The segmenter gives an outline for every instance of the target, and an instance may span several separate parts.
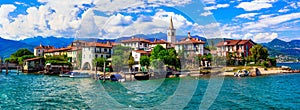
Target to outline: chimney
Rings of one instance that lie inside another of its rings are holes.
[[[136,37],[133,36],[130,38],[134,39]]]
[[[191,38],[190,32],[188,32],[188,38]]]
[[[196,41],[199,41],[198,37],[196,37]],[[201,40],[200,39],[200,41],[201,41]]]

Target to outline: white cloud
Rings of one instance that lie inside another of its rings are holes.
[[[228,4],[217,4],[217,6],[215,7],[220,8],[225,8],[231,6]]]
[[[281,9],[277,11],[281,13],[287,12],[290,10],[288,9]]]
[[[8,15],[9,13],[14,11],[16,8],[14,5],[1,5],[0,8],[0,24],[5,24],[9,23]]]
[[[241,14],[235,17],[238,18],[250,19],[254,19],[252,18],[260,13],[244,13],[246,14]]]
[[[253,41],[258,43],[269,42],[278,37],[278,34],[276,33],[259,33],[254,36],[253,37]]]
[[[219,4],[215,5],[206,7],[204,7],[204,10],[208,11],[211,10],[215,10],[219,8],[226,8],[230,6],[229,4]]]
[[[255,1],[247,2],[243,2],[238,5],[237,8],[241,8],[245,10],[246,11],[251,11],[260,10],[266,8],[270,8],[273,6],[271,5],[273,4],[269,3],[273,1],[263,0],[253,0]]]
[[[199,15],[204,16],[208,16],[214,14],[212,12],[208,11],[202,13]]]
[[[243,39],[251,39],[253,36],[253,34],[249,33],[248,33],[244,35]]]
[[[205,4],[216,4],[216,1],[214,0],[203,0],[201,1]]]
[[[126,10],[131,11],[129,10],[134,9],[138,7],[142,8],[149,7],[167,6],[181,6],[187,4],[191,2],[191,0],[156,0],[146,0],[148,1],[140,0],[114,0],[111,2],[110,2],[103,0],[98,0],[95,4],[97,9],[102,11],[104,12],[111,13],[118,12],[122,10]],[[136,11],[138,10],[134,10],[132,11]],[[148,6],[145,5],[147,4]]]
[[[262,19],[268,18],[274,16],[274,14],[269,14],[267,15],[260,15],[259,18]]]
[[[243,24],[245,25],[244,29],[250,29],[265,28],[270,26],[279,24],[285,22],[296,19],[299,19],[300,17],[300,13],[291,13],[289,14],[281,15],[273,17],[269,17],[269,18],[262,19],[256,22],[250,22]]]

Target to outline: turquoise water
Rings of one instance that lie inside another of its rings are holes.
[[[257,109],[300,109],[300,74],[285,74],[245,78],[225,77],[223,82],[220,82],[222,86],[217,94],[209,95],[209,98],[205,100],[207,87],[218,90],[217,86],[208,86],[210,82],[209,78],[194,78],[178,79],[180,78],[155,80],[139,82],[134,82],[118,83],[108,81],[104,83],[100,81],[96,81],[92,79],[81,79],[63,78],[55,76],[40,75],[34,74],[21,74],[11,73],[6,76],[3,72],[0,76],[0,109],[135,109],[133,108],[140,109],[140,108],[147,109],[199,109],[201,102],[205,103],[210,100],[212,103],[209,107],[209,109]],[[217,95],[215,101],[213,95]]]

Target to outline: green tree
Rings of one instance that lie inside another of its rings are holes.
[[[256,64],[257,64],[259,60],[265,60],[266,61],[269,55],[268,52],[267,48],[263,47],[263,46],[259,44],[257,45],[256,45],[250,49],[251,55],[250,57],[253,59]]]
[[[18,58],[18,64],[21,65],[22,65],[24,60],[32,58],[36,58],[35,57],[34,55],[25,55],[23,56]]]
[[[112,65],[114,69],[114,70],[119,71],[121,71],[124,66],[128,66],[128,60],[123,60],[125,59],[129,59],[129,56],[131,52],[131,48],[130,47],[120,46],[122,45],[118,45],[114,47],[113,50],[114,50],[112,54]]]
[[[131,69],[134,64],[135,64],[134,60],[134,56],[133,58],[132,53],[130,53],[128,60],[127,60],[129,68]]]
[[[60,65],[68,65],[72,66],[70,62],[68,62],[68,60],[67,56],[63,55],[56,55],[54,56],[50,56],[45,58],[46,62],[45,61],[46,65],[48,63]]]
[[[140,61],[140,65],[142,66],[146,66],[147,70],[149,65],[150,67],[150,58],[147,56],[141,56]]]
[[[33,55],[33,53],[27,49],[20,49],[15,52],[16,53],[11,54],[11,57],[21,57],[25,55]]]
[[[93,61],[93,65],[95,65],[98,67],[104,67],[104,62],[108,61],[104,58],[95,58]],[[96,64],[97,64],[98,65],[96,65]]]
[[[5,59],[5,62],[15,63],[19,65],[23,64],[23,61],[26,59],[30,58],[34,58],[34,56],[32,52],[27,49],[20,49],[18,50],[14,53],[10,55],[10,57]]]
[[[162,67],[163,63],[167,65],[176,67],[176,68],[180,67],[180,62],[178,58],[178,56],[175,49],[166,49],[162,47],[164,46],[158,45],[157,46],[156,45],[151,53],[150,60],[150,64],[156,68],[158,68]]]
[[[152,51],[151,53],[150,60],[151,61],[153,61],[155,59],[162,59],[163,56],[164,58],[164,56],[166,53],[165,49],[166,50],[163,46],[159,45],[156,45]]]

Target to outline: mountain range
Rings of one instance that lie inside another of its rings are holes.
[[[275,39],[270,42],[261,44],[265,47],[268,48],[269,52],[270,55],[273,56],[280,55],[284,55],[291,56],[296,58],[300,58],[300,40],[294,40],[287,42],[279,39]]]
[[[51,36],[47,37],[37,36],[36,37],[28,38],[23,40],[17,41],[4,39],[0,37],[0,41],[2,45],[0,45],[0,57],[5,57],[3,58],[9,57],[12,53],[21,48],[26,48],[32,51],[33,51],[33,48],[41,44],[44,45],[50,45],[55,47],[56,48],[67,47],[73,40],[74,42],[74,38],[68,38]],[[289,42],[284,41],[279,39],[275,39],[270,42],[266,43],[262,43],[262,45],[268,49],[271,56],[281,55],[285,55],[292,56],[298,58],[300,58],[300,40],[293,40]],[[151,34],[147,35],[141,34],[134,35],[134,37],[137,37],[146,39],[152,41],[155,39],[161,39],[166,40],[168,36],[164,33],[157,33],[155,34]],[[228,40],[230,39],[225,38],[221,38],[207,39],[203,37],[194,34],[193,38],[197,38],[202,40],[202,41],[206,42],[206,45],[215,45],[221,41]],[[94,38],[86,39],[79,39],[81,40],[90,41],[105,42],[109,41],[114,42],[119,42],[123,40],[131,38],[132,37],[119,37],[121,38],[113,39],[98,39]],[[179,40],[184,38],[188,36],[186,35],[177,35],[175,38]]]

